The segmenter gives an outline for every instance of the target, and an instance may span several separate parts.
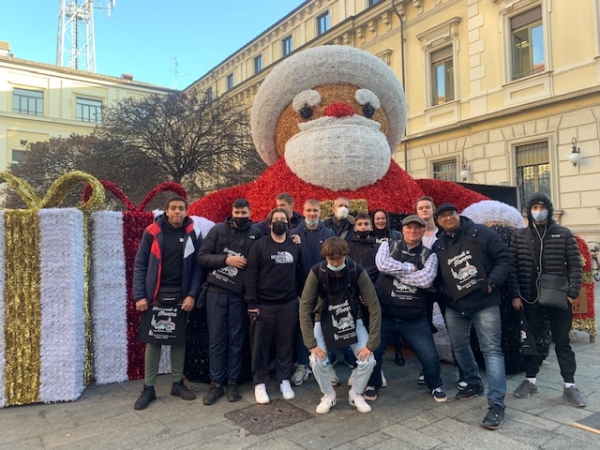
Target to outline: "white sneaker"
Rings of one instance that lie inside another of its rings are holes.
[[[267,393],[265,384],[264,383],[260,383],[255,386],[255,399],[257,403],[262,404],[268,404],[270,401],[269,397]]]
[[[340,380],[335,370],[332,365],[326,365],[328,372],[329,370],[330,381],[333,387],[334,386],[340,385]]]
[[[347,383],[348,386],[352,387],[355,379],[356,373],[356,369],[357,368],[353,369]]]
[[[295,394],[291,387],[290,382],[289,380],[283,380],[280,384],[280,391],[282,395],[285,400],[292,400],[295,398]]]
[[[387,387],[387,381],[384,375],[383,371],[381,371],[382,388],[385,387]]]
[[[332,392],[324,395],[321,399],[320,403],[316,409],[316,413],[321,414],[325,414],[329,412],[331,408],[336,405],[336,396],[335,391],[332,390]]]
[[[296,368],[294,373],[291,378],[291,384],[298,386],[302,385],[304,381],[308,380],[309,377],[312,371],[302,364],[298,364]]]
[[[356,407],[360,413],[368,413],[372,411],[371,407],[367,403],[363,396],[357,393],[352,389],[349,392],[349,404]]]

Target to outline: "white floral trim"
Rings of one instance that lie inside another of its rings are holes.
[[[504,224],[513,228],[523,228],[526,226],[522,216],[517,209],[502,202],[491,200],[484,200],[471,205],[464,209],[461,214],[480,224]]]
[[[40,344],[41,365],[40,374],[40,400],[45,403],[76,400],[84,390],[85,327],[84,314],[84,256],[83,213],[76,208],[39,210],[40,234],[40,290],[42,314]]]
[[[197,237],[201,237],[205,238],[210,230],[215,224],[214,222],[206,218],[197,216],[190,216],[194,223],[194,228]]]
[[[371,90],[379,99],[388,119],[389,124],[388,141],[392,154],[403,136],[406,119],[406,100],[401,84],[392,70],[380,59],[364,51],[351,47],[332,45],[326,45],[301,51],[287,58],[275,67],[260,86],[253,104],[251,114],[251,129],[254,143],[262,159],[268,164],[274,164],[279,158],[275,146],[275,128],[281,114],[300,92],[329,84],[348,84]]]
[[[106,384],[114,382],[120,382],[128,380],[127,304],[126,271],[123,238],[123,212],[103,211],[92,214],[93,229],[92,234],[92,314],[94,357],[94,375],[97,384]]]
[[[5,347],[4,324],[4,291],[5,281],[4,240],[4,211],[0,210],[0,408],[3,408],[6,404],[4,380],[4,373],[6,360],[5,359]]]

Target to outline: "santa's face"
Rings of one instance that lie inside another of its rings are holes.
[[[327,85],[299,93],[280,116],[275,132],[277,149],[280,154],[285,153],[286,162],[293,172],[308,183],[333,190],[354,189],[372,184],[384,176],[390,165],[391,153],[385,133],[388,129],[388,121],[377,97],[373,92],[350,85]]]

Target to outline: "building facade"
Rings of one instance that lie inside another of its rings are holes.
[[[11,164],[18,164],[24,157],[27,150],[26,143],[45,141],[52,137],[67,137],[73,133],[83,135],[91,133],[102,120],[102,108],[128,97],[143,97],[152,94],[167,94],[170,89],[134,81],[130,76],[125,75],[121,78],[110,77],[83,71],[18,59],[10,55],[7,43],[0,42],[0,170],[4,170]]]
[[[563,1],[559,0],[309,0],[227,58],[190,86],[207,95],[231,95],[249,108],[260,84],[273,66],[291,53],[314,46],[333,44],[355,46],[380,57],[395,71],[405,88],[408,106],[407,134],[392,157],[414,178],[436,178],[473,183],[517,187],[520,206],[527,196],[536,191],[546,191],[554,200],[557,220],[590,240],[600,240],[600,0]]]

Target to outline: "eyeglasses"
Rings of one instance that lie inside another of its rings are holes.
[[[450,217],[454,217],[457,213],[456,211],[446,211],[448,212],[444,212],[437,215],[438,220],[441,219],[445,219]]]

